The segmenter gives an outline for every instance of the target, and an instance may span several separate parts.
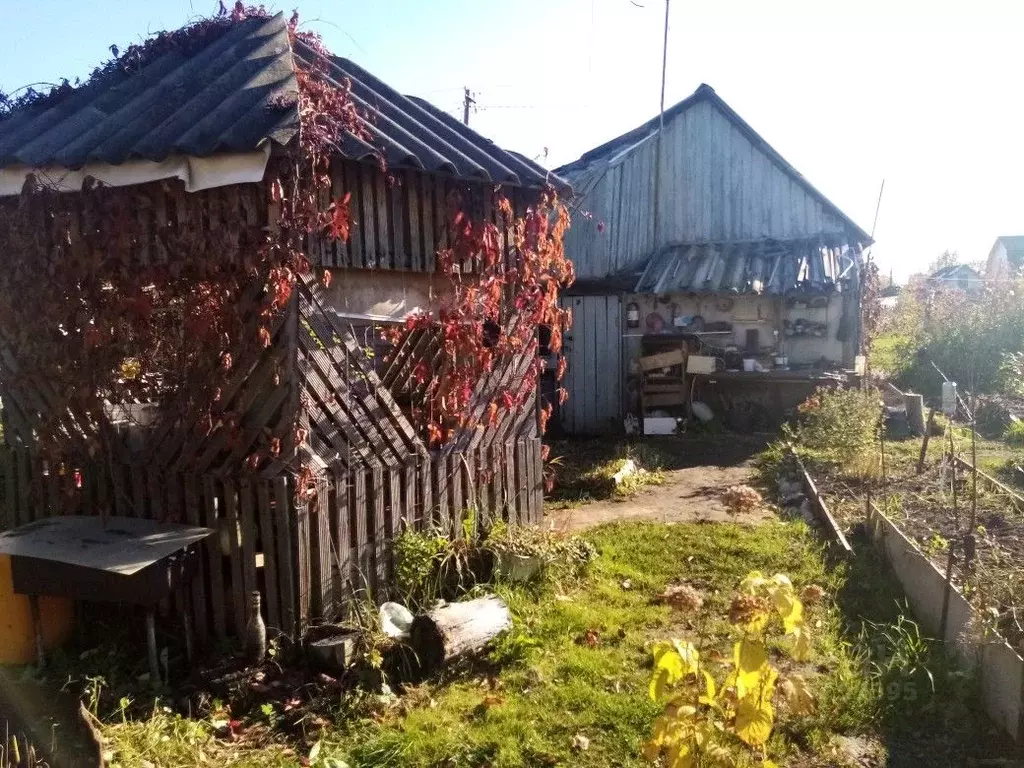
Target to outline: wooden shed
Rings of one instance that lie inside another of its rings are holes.
[[[701,385],[734,379],[752,391],[777,390],[776,383],[814,381],[825,371],[851,367],[859,350],[859,290],[863,249],[871,238],[792,167],[707,85],[701,85],[691,96],[637,128],[587,152],[556,172],[571,182],[580,211],[566,239],[566,251],[576,266],[578,280],[564,300],[575,312],[574,329],[566,341],[569,400],[559,415],[563,427],[571,433],[588,434],[621,431],[625,415],[683,417]],[[643,370],[639,358],[672,351],[716,360],[695,365],[697,378],[688,378],[685,364]],[[718,410],[732,401],[705,393]],[[765,403],[773,411],[780,402]]]
[[[301,240],[312,268],[299,279],[261,346],[238,344],[226,384],[218,388],[212,421],[189,410],[147,426],[146,402],[108,402],[101,412],[54,411],[51,384],[34,377],[12,351],[12,338],[26,329],[4,327],[0,371],[6,449],[0,455],[0,530],[52,515],[111,514],[187,522],[216,528],[189,596],[199,634],[223,637],[244,629],[250,590],[262,591],[269,625],[294,634],[312,621],[341,615],[357,590],[385,596],[391,574],[390,541],[402,525],[457,531],[467,510],[523,523],[541,519],[542,473],[537,394],[501,419],[463,430],[441,445],[431,445],[412,418],[408,393],[412,364],[431,342],[423,333],[394,347],[381,341],[380,328],[401,324],[412,312],[436,310],[446,291],[435,256],[451,239],[448,202],[455,193],[475,220],[499,221],[492,204],[496,189],[521,213],[555,177],[518,155],[503,150],[422,99],[403,96],[355,64],[317,49],[278,15],[221,19],[184,43],[143,50],[144,66],[124,57],[82,85],[14,110],[0,119],[0,206],[15,206],[28,178],[57,190],[50,218],[72,221],[69,249],[89,234],[90,201],[82,186],[128,189],[134,201],[123,232],[133,249],[125,270],[163,270],[182,243],[197,233],[215,232],[230,217],[239,217],[256,240],[277,227],[272,169],[295,155],[300,130],[297,74],[316,61],[318,81],[345,91],[362,123],[359,132],[346,132],[330,157],[331,195],[349,206],[352,230],[347,240],[310,236]],[[57,419],[64,434],[101,433],[109,450],[56,462],[38,452],[39,430]],[[255,281],[237,327],[254,333],[266,284]],[[524,365],[517,361],[476,386],[473,403],[484,402],[496,380],[520,377]],[[244,262],[246,244],[225,240],[223,256]],[[281,435],[275,451],[253,452]],[[537,348],[527,346],[521,354],[527,363]]]

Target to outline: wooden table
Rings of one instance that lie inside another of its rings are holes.
[[[0,554],[10,556],[14,592],[30,596],[38,662],[44,664],[38,597],[43,595],[82,600],[136,604],[146,607],[147,639],[150,672],[154,685],[160,681],[155,632],[155,609],[162,599],[181,589],[186,603],[184,612],[187,655],[192,658],[192,642],[187,589],[182,589],[197,572],[199,543],[214,533],[212,529],[124,517],[64,516],[38,520],[0,534]]]

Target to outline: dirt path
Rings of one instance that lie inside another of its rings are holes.
[[[719,500],[719,494],[731,485],[751,483],[752,461],[748,459],[729,466],[703,465],[667,470],[664,484],[646,489],[632,498],[591,502],[576,507],[549,512],[548,518],[557,530],[573,531],[617,520],[646,520],[669,523],[682,522],[713,522],[730,521],[756,524],[774,516],[766,511],[736,517],[730,516]]]

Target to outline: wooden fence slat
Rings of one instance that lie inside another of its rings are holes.
[[[389,571],[387,559],[388,545],[388,532],[390,516],[385,504],[384,475],[380,467],[372,469],[372,507],[370,511],[372,516],[369,522],[371,526],[373,541],[373,554],[374,597],[377,601],[382,595],[385,589]]]
[[[232,481],[228,480],[218,484],[222,490],[224,502],[225,520],[229,543],[232,605],[235,630],[238,637],[243,637],[246,624],[247,598],[244,589],[242,558],[239,537],[239,524],[237,490]]]
[[[505,520],[503,480],[503,453],[498,443],[492,443],[487,450],[489,468],[492,474],[491,481],[491,488],[492,520],[498,519]]]
[[[541,439],[535,437],[530,440],[529,448],[532,471],[532,513],[529,523],[538,524],[543,518],[543,486],[541,454]]]
[[[311,606],[310,529],[310,503],[296,500],[294,522],[295,544],[295,572],[297,593],[296,597],[297,601],[296,610],[298,624],[296,632],[299,637],[305,630],[309,624]]]
[[[291,517],[292,504],[287,478],[282,476],[274,479],[274,513],[276,540],[276,551],[280,590],[281,629],[290,636],[294,635],[296,627],[295,593],[294,572],[295,555],[292,544]]]
[[[420,461],[414,471],[418,471],[417,484],[418,519],[421,528],[426,529],[431,527],[434,515],[433,488],[429,461]]]
[[[453,529],[452,524],[452,517],[449,504],[450,498],[450,488],[448,468],[448,456],[440,455],[432,462],[426,462],[433,476],[433,481],[436,491],[435,509],[432,518],[434,525],[441,531],[451,535]]]
[[[349,510],[349,483],[346,475],[339,471],[334,473],[334,486],[331,492],[334,520],[334,552],[336,560],[336,575],[337,579],[335,590],[340,609],[347,609],[352,598],[348,585],[351,578],[352,559],[351,540],[351,530]],[[343,611],[343,618],[348,618]]]
[[[354,589],[361,591],[370,587],[371,556],[368,531],[368,503],[367,472],[358,469],[355,473],[355,482],[352,495],[350,519],[354,521],[355,537],[355,551],[353,560],[355,564]]]
[[[510,524],[519,524],[519,519],[516,504],[516,498],[518,491],[515,481],[514,454],[514,442],[508,441],[500,446],[503,456],[504,493],[503,508],[504,519]]]
[[[257,588],[256,559],[256,540],[258,532],[254,499],[251,481],[247,478],[243,478],[240,483],[239,500],[240,524],[241,532],[242,568],[245,599],[244,604],[247,623],[250,618],[251,595]]]
[[[204,524],[216,532],[213,536],[207,538],[204,543],[207,553],[210,583],[210,604],[212,609],[214,629],[219,639],[227,638],[227,619],[225,601],[226,597],[223,570],[223,558],[221,550],[221,526],[216,489],[213,478],[205,475],[202,481],[205,519]]]
[[[201,549],[198,566],[198,571],[190,583],[192,612],[195,632],[201,643],[205,643],[209,630],[207,620],[206,584],[209,572],[208,557]],[[197,481],[195,476],[191,474],[183,478],[184,486],[184,519],[187,524],[198,526],[202,524]],[[212,539],[216,541],[218,536],[214,535]],[[206,541],[208,547],[209,537]]]
[[[527,470],[526,450],[525,441],[521,439],[515,442],[516,483],[517,493],[516,505],[519,523],[526,524],[529,520],[529,480]]]
[[[455,453],[449,457],[448,474],[451,490],[452,529],[453,535],[458,536],[461,532],[462,521],[464,516],[467,503],[463,495],[462,480],[463,471],[462,462],[463,454]]]
[[[476,448],[471,454],[474,458],[473,466],[475,473],[473,480],[476,486],[478,502],[478,519],[480,523],[489,526],[492,516],[492,511],[490,491],[491,468],[489,464],[486,451]]]
[[[263,557],[264,594],[266,598],[268,627],[282,629],[280,606],[280,589],[278,578],[276,543],[270,497],[270,483],[266,480],[260,480],[256,487],[260,533],[260,547]]]
[[[311,507],[316,516],[311,521],[310,531],[312,548],[311,559],[313,573],[314,605],[318,617],[329,620],[335,618],[336,607],[332,561],[332,540],[330,526],[329,484],[322,478],[317,483],[317,494]]]

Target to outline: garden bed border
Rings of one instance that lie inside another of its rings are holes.
[[[941,633],[943,606],[948,588],[949,600],[946,625],[943,640],[959,658],[979,675],[983,706],[989,717],[1020,744],[1024,738],[1024,659],[999,635],[980,636],[975,628],[981,626],[982,619],[954,584],[948,584],[944,575],[909,537],[880,510],[872,502],[868,527],[871,536],[897,577],[920,625],[935,637]]]

